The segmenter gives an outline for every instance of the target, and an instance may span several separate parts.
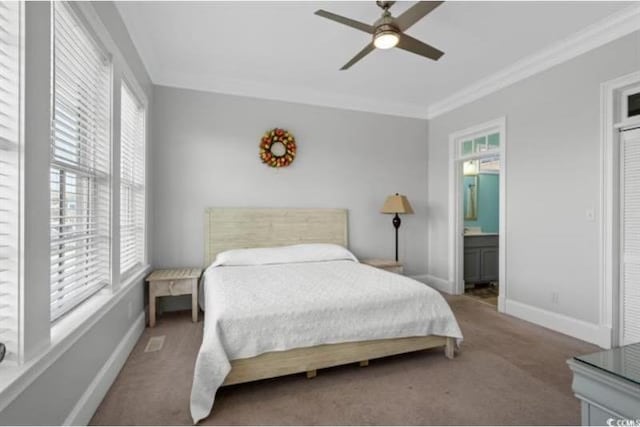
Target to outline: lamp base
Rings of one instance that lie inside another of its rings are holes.
[[[397,261],[399,260],[398,253],[398,230],[401,224],[401,220],[398,214],[399,213],[396,213],[392,221],[393,225],[395,229],[395,260]]]

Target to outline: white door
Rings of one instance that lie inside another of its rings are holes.
[[[621,231],[620,235],[621,247],[620,296],[621,310],[620,314],[621,328],[621,345],[640,342],[640,129],[626,130],[621,133],[620,165],[621,169]]]

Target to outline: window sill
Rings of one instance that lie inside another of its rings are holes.
[[[147,265],[143,265],[138,263],[124,272],[120,273],[120,289],[125,288],[131,284],[131,283],[136,281],[140,275],[149,271],[151,266]]]
[[[67,315],[52,324],[50,344],[41,353],[22,365],[10,364],[0,364],[0,413],[7,406],[61,356],[73,346],[76,342],[123,298],[135,283],[142,280],[151,268],[147,266],[141,268],[133,274],[114,291],[103,289],[87,300]]]
[[[81,329],[78,334],[82,335],[86,329],[81,327],[86,324],[93,324],[92,319],[98,319],[120,300],[124,294],[133,284],[142,280],[150,269],[149,266],[143,267],[141,266],[133,272],[119,285],[118,289],[114,290],[107,288],[102,289],[79,305],[71,312],[52,323],[51,330],[51,346],[54,346],[68,338],[68,336],[78,333],[77,329]]]
[[[113,292],[109,288],[104,288],[80,304],[67,314],[62,317],[51,324],[50,334],[51,348],[61,343],[69,336],[75,334],[77,330],[81,328],[83,324],[90,322],[93,316],[98,316],[111,299],[116,297],[117,293]]]

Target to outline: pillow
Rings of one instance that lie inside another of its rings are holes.
[[[347,249],[339,245],[318,243],[316,244],[302,244],[278,247],[241,249],[225,251],[217,255],[212,267],[221,266],[242,266],[276,264],[347,260],[358,262],[357,258]]]

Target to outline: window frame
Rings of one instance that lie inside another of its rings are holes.
[[[112,213],[113,197],[113,157],[114,135],[113,129],[114,115],[113,89],[114,85],[114,62],[111,52],[104,45],[101,39],[96,33],[82,11],[71,1],[52,2],[51,7],[51,119],[50,166],[49,178],[50,196],[52,183],[51,178],[54,168],[66,174],[77,172],[76,179],[88,178],[94,187],[99,186],[101,191],[106,191],[108,195],[108,200],[105,207],[106,229],[104,236],[107,247],[104,256],[104,261],[106,262],[104,283],[100,284],[94,291],[84,297],[70,308],[55,316],[50,312],[50,322],[52,327],[79,308],[87,301],[104,289],[112,289],[114,283],[112,271],[112,239],[113,217]],[[88,173],[81,168],[82,161],[68,164],[55,158],[54,152],[56,108],[56,45],[57,41],[56,26],[56,7],[65,7],[73,20],[78,24],[78,28],[87,38],[92,47],[96,50],[109,70],[105,85],[108,91],[105,98],[108,103],[106,110],[107,118],[104,124],[107,134],[104,141],[107,145],[105,152],[108,157],[105,171],[93,171]],[[87,198],[94,200],[101,195],[96,193]],[[50,295],[50,309],[53,309],[53,300]],[[50,288],[54,283],[51,270]],[[53,227],[53,224],[50,217],[50,234]],[[56,253],[50,248],[51,257]]]
[[[16,163],[15,190],[16,202],[14,215],[17,228],[14,237],[15,249],[12,254],[15,259],[16,270],[13,276],[15,283],[8,282],[15,287],[15,298],[13,302],[15,306],[15,336],[16,342],[14,348],[7,346],[5,358],[2,363],[19,365],[24,362],[23,317],[24,294],[23,290],[24,282],[24,195],[25,127],[25,29],[25,3],[16,1],[17,13],[17,32],[16,36],[17,44],[16,51],[18,56],[17,61],[17,95],[16,146]],[[14,352],[14,357],[11,357],[10,352]]]
[[[137,275],[140,271],[148,268],[148,247],[147,242],[148,222],[147,183],[148,175],[147,171],[148,127],[148,101],[137,81],[124,72],[120,79],[120,98],[119,109],[120,131],[118,142],[118,148],[120,153],[118,165],[119,208],[117,213],[119,222],[118,231],[119,229],[118,242],[120,248],[118,252],[119,256],[118,262],[120,282],[125,281],[133,276]],[[126,270],[122,270],[122,255],[121,251],[122,245],[122,219],[121,215],[122,209],[122,191],[123,187],[122,178],[122,166],[123,162],[122,155],[122,95],[122,90],[128,90],[142,112],[143,129],[142,134],[142,143],[143,149],[142,153],[143,171],[142,196],[143,197],[142,220],[142,258],[139,263],[135,264]]]

